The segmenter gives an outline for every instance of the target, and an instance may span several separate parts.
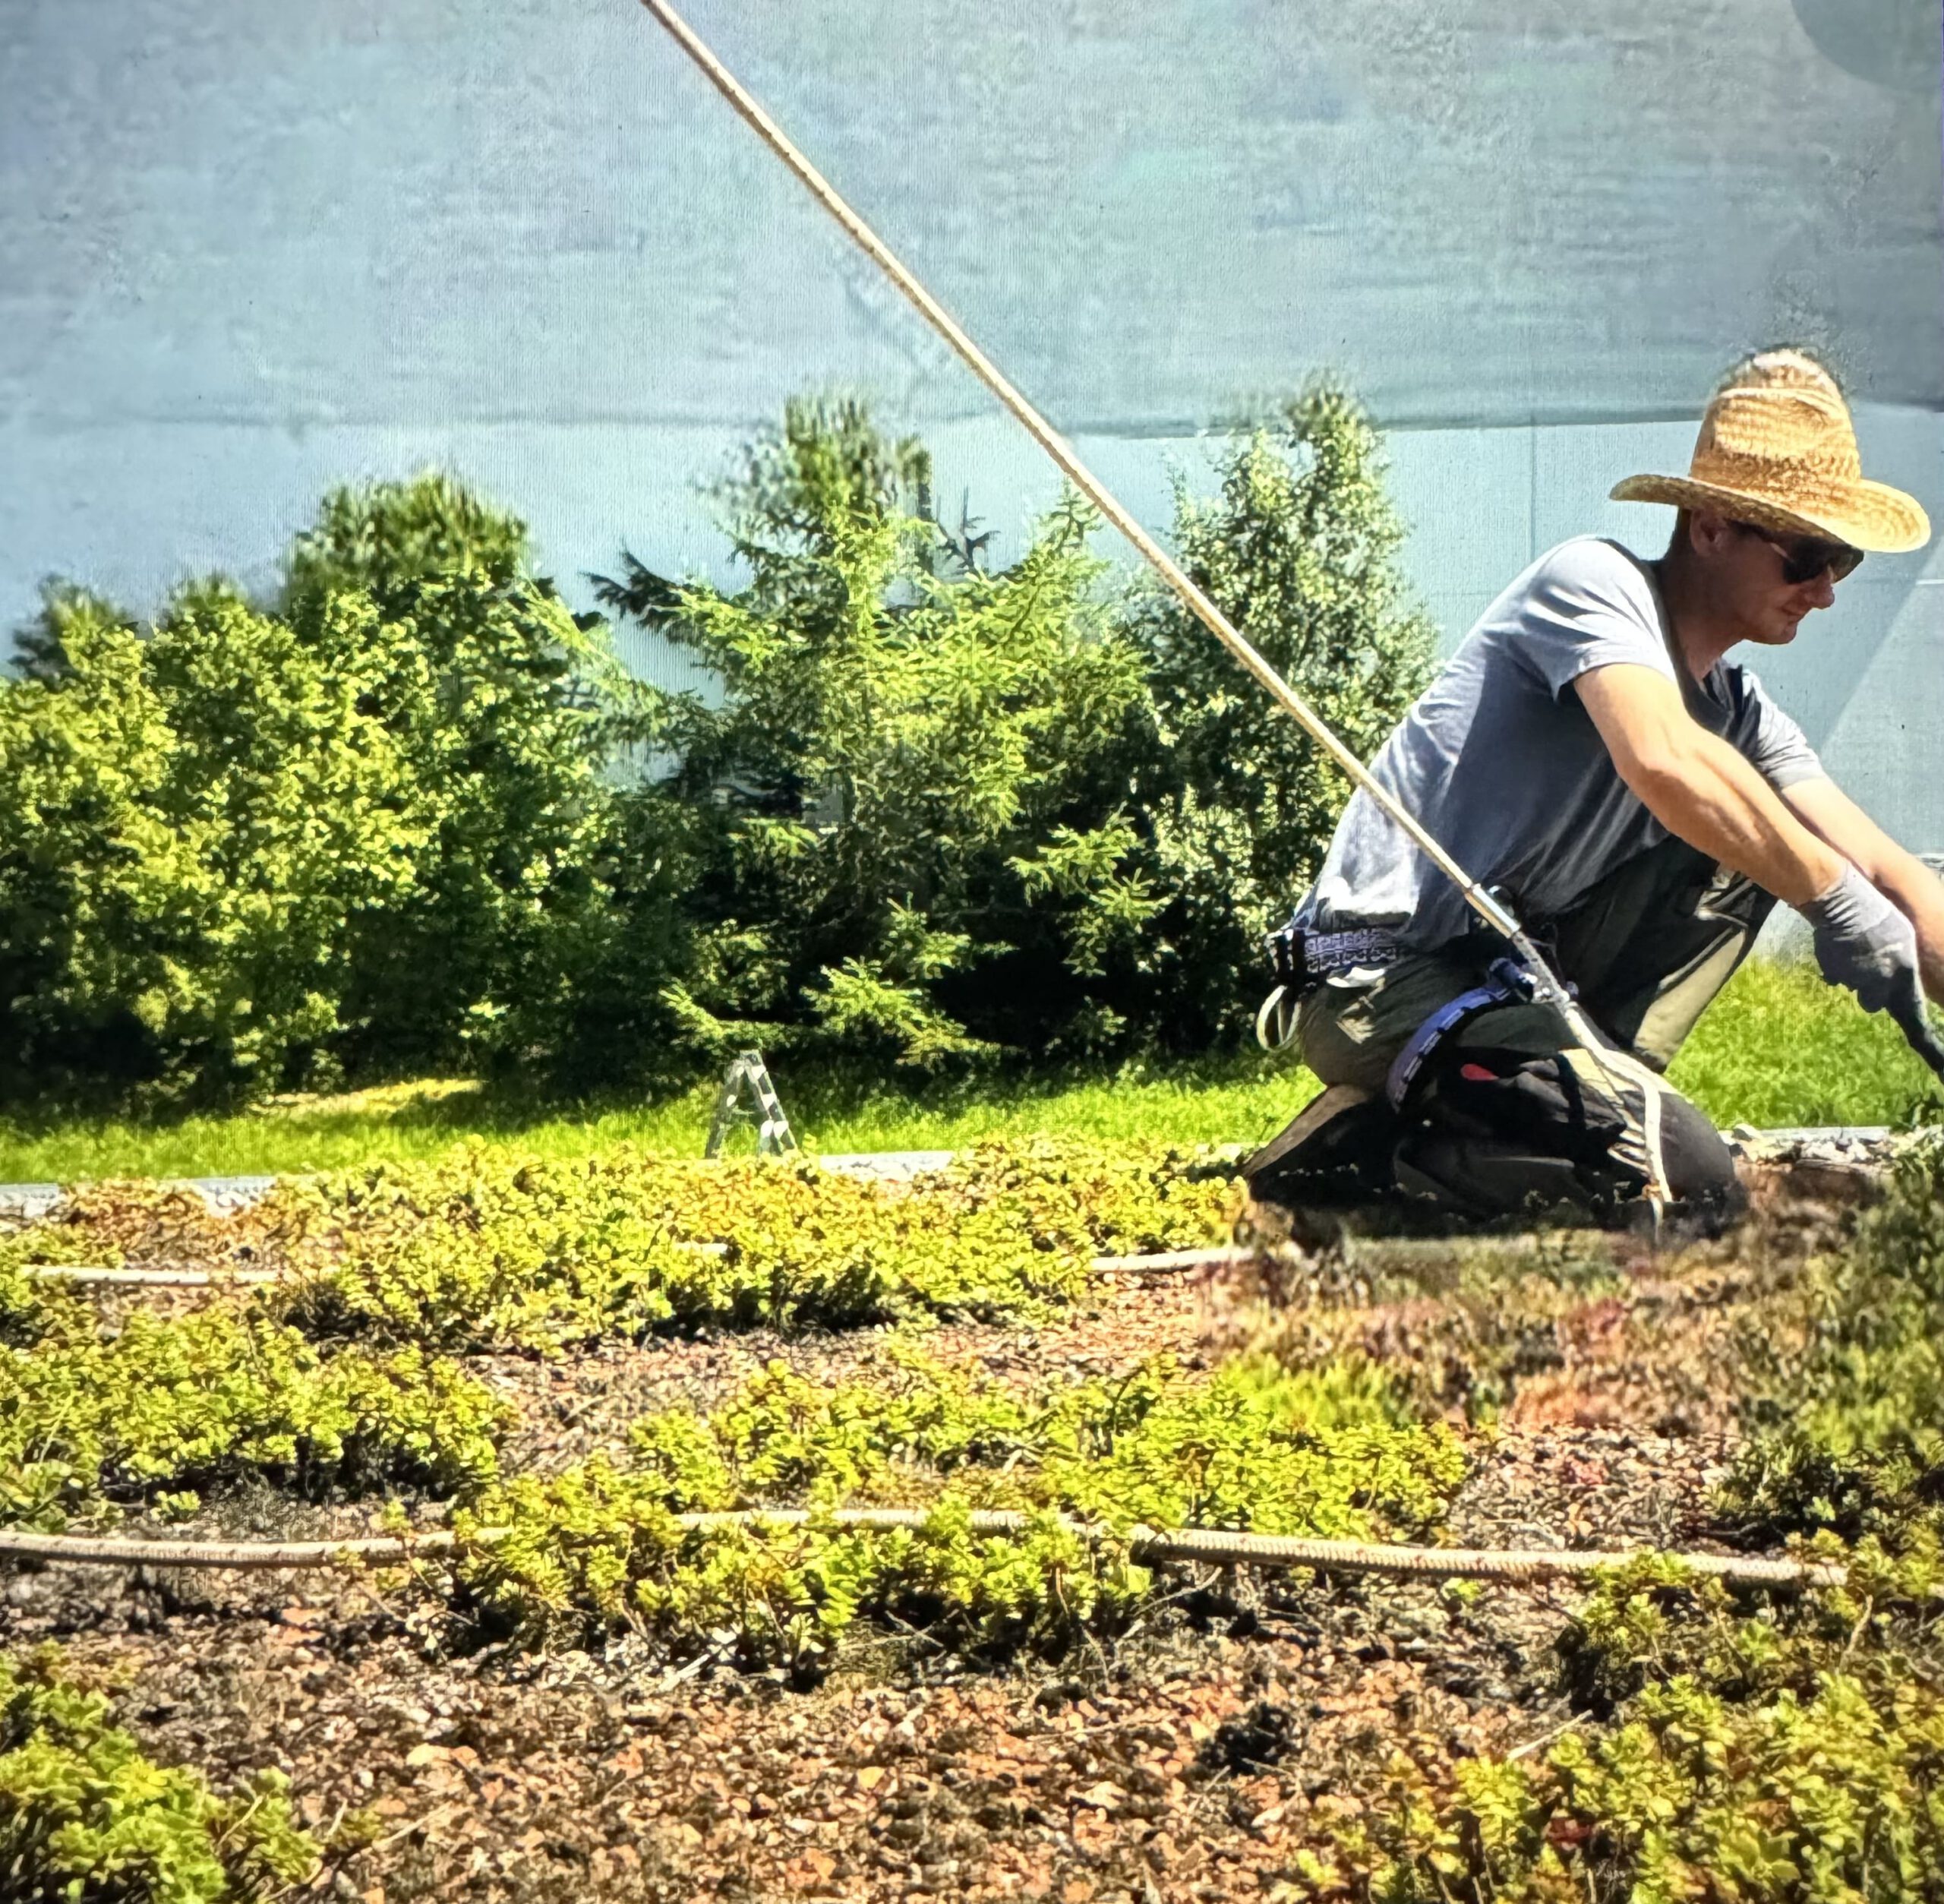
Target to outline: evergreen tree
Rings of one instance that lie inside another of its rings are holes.
[[[746,1042],[871,1053],[914,1066],[1102,1035],[1090,981],[1112,952],[1141,930],[1157,901],[1126,867],[1138,835],[1125,810],[1131,747],[1147,707],[1138,654],[1103,612],[1088,513],[1068,497],[1040,523],[1021,560],[999,573],[979,566],[982,538],[947,536],[929,516],[929,462],[917,442],[886,440],[854,399],[797,399],[722,490],[726,523],[750,582],[733,594],[699,583],[677,589],[631,558],[605,598],[689,648],[721,681],[718,706],[689,696],[670,724],[682,760],[671,788],[714,820],[693,978],[668,993],[699,1049]]]
[[[1142,781],[1151,885],[1169,898],[1156,925],[1144,1005],[1130,1006],[1167,1043],[1195,1049],[1239,1036],[1266,983],[1261,937],[1289,911],[1315,874],[1349,788],[1346,778],[1303,730],[1265,695],[1170,593],[1146,588],[1128,625],[1147,657],[1157,723],[1156,747]],[[1175,537],[1182,566],[1359,757],[1368,761],[1431,677],[1435,628],[1411,597],[1396,561],[1404,528],[1387,494],[1381,438],[1346,394],[1321,384],[1288,405],[1274,425],[1242,435],[1220,461],[1217,495],[1202,500],[1176,482]]]

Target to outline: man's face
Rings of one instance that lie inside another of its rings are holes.
[[[1802,620],[1812,611],[1829,608],[1835,598],[1835,577],[1829,566],[1818,565],[1806,580],[1791,581],[1788,571],[1813,564],[1825,549],[1809,538],[1778,536],[1721,516],[1700,516],[1694,522],[1696,547],[1706,557],[1718,612],[1740,630],[1737,638],[1766,646],[1784,646],[1794,640]]]

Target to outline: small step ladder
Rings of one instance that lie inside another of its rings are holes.
[[[799,1147],[759,1051],[751,1050],[738,1053],[727,1068],[703,1153],[707,1159],[718,1157],[730,1130],[740,1120],[750,1114],[742,1107],[746,1092],[753,1099],[757,1124],[757,1154],[781,1155],[795,1153]]]

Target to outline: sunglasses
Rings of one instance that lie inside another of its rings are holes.
[[[1807,536],[1778,536],[1748,523],[1734,522],[1733,526],[1767,543],[1783,557],[1782,577],[1791,586],[1809,583],[1827,573],[1832,583],[1841,581],[1854,570],[1864,559],[1864,551],[1840,541]]]

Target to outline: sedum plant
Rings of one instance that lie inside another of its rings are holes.
[[[803,1669],[827,1653],[860,1618],[890,1614],[974,1648],[1064,1642],[1092,1621],[1122,1617],[1147,1593],[1151,1577],[1128,1551],[1131,1528],[1189,1524],[1355,1538],[1422,1531],[1436,1523],[1465,1466],[1450,1432],[1410,1421],[1379,1375],[1353,1363],[1299,1373],[1246,1361],[1197,1376],[1164,1359],[1062,1390],[1021,1393],[976,1372],[905,1353],[880,1362],[860,1380],[825,1389],[775,1364],[706,1420],[674,1410],[636,1424],[630,1467],[595,1459],[551,1478],[519,1477],[470,1505],[461,1527],[510,1530],[461,1563],[461,1580],[487,1615],[542,1642],[631,1628],[681,1652],[708,1650]],[[885,1531],[834,1526],[683,1527],[677,1515],[802,1503],[818,1509],[870,1501],[927,1509],[922,1527]],[[1027,1514],[1024,1537],[974,1535],[966,1516],[993,1507]],[[1094,1524],[1103,1537],[1083,1539],[1073,1521]]]
[[[1941,1580],[1934,1542],[1893,1561],[1871,1542],[1848,1552],[1832,1541],[1818,1551],[1849,1565],[1848,1585],[1747,1612],[1717,1582],[1693,1580],[1677,1563],[1652,1557],[1614,1571],[1596,1587],[1567,1637],[1567,1682],[1606,1724],[1567,1733],[1537,1757],[1472,1758],[1442,1767],[1400,1755],[1392,1764],[1381,1803],[1346,1798],[1329,1807],[1330,1849],[1298,1855],[1296,1894],[1400,1904],[1561,1904],[1591,1896],[1658,1904],[1730,1898],[1742,1904],[1923,1904],[1944,1896],[1944,1710],[1935,1602]]]
[[[49,1648],[24,1659],[0,1659],[0,1893],[16,1904],[80,1904],[82,1899],[122,1904],[273,1904],[310,1881],[320,1868],[320,1848],[294,1820],[284,1776],[267,1770],[229,1795],[219,1795],[194,1770],[159,1765],[143,1754],[130,1734],[111,1723],[109,1700],[63,1678],[58,1653]]]
[[[1226,1233],[1239,1198],[1228,1164],[1176,1152],[1152,1156],[1040,1143],[979,1146],[906,1185],[888,1185],[822,1168],[808,1159],[708,1163],[661,1158],[622,1148],[586,1161],[523,1160],[478,1151],[431,1164],[391,1165],[282,1187],[252,1221],[272,1233],[267,1246],[304,1277],[293,1290],[265,1297],[266,1306],[314,1337],[408,1343],[447,1351],[513,1348],[553,1351],[570,1342],[705,1324],[832,1328],[915,1315],[966,1316],[1033,1312],[1078,1293],[1092,1255],[1196,1246]]]
[[[197,1489],[248,1470],[265,1471],[302,1490],[411,1476],[447,1490],[482,1482],[495,1470],[497,1441],[509,1418],[506,1406],[452,1363],[434,1359],[416,1347],[324,1354],[298,1332],[254,1310],[221,1303],[171,1319],[137,1312],[117,1331],[105,1328],[92,1306],[14,1270],[0,1274],[0,1312],[9,1318],[7,1340],[0,1345],[0,1523],[49,1528],[112,1515],[118,1506],[147,1501],[171,1516],[194,1512]]]
[[[891,1186],[798,1163],[670,1161],[623,1150],[586,1163],[510,1160],[481,1153],[286,1185],[232,1223],[252,1261],[286,1268],[289,1283],[222,1293],[174,1316],[138,1309],[112,1328],[91,1302],[32,1269],[84,1256],[112,1261],[150,1246],[144,1227],[174,1240],[186,1220],[178,1193],[91,1192],[72,1212],[0,1239],[0,1519],[47,1527],[140,1502],[170,1515],[194,1512],[198,1490],[252,1470],[311,1492],[409,1477],[445,1494],[478,1490],[493,1477],[509,1410],[452,1357],[507,1351],[554,1354],[574,1343],[643,1337],[668,1327],[840,1328],[907,1318],[1039,1315],[1083,1290],[1092,1252],[1203,1242],[1223,1227],[1233,1196],[1226,1166],[1182,1156],[1148,1159],[1039,1145],[989,1147],[908,1186]],[[204,1216],[194,1225],[203,1247],[221,1249],[226,1226]]]
[[[1895,1538],[1912,1522],[1940,1530],[1937,1501],[1944,1489],[1944,1148],[1933,1137],[1902,1157],[1889,1195],[1861,1217],[1853,1239],[1813,1265],[1800,1290],[1794,1328],[1751,1344],[1759,1385],[1750,1402],[1750,1426],[1724,1497],[1728,1511],[1741,1523],[1787,1532],[1832,1528],[1852,1536],[1867,1530]]]

